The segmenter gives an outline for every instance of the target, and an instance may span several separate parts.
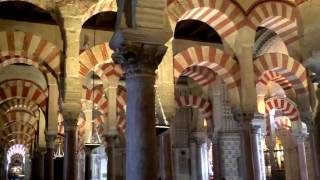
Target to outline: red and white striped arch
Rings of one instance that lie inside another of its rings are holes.
[[[96,73],[101,79],[102,80],[112,80],[118,82],[123,73],[122,68],[121,69],[120,65],[113,63],[102,63],[104,64],[99,64],[93,69]]]
[[[21,32],[5,32],[1,31],[0,34],[0,68],[11,64],[18,63],[23,63],[37,67],[41,66],[43,71],[44,69],[48,74],[50,70],[56,73],[54,74],[59,74],[61,71],[61,62],[60,57],[61,51],[52,43],[42,38],[31,33]]]
[[[94,71],[103,81],[113,79],[117,81],[118,80],[119,80],[123,73],[122,68],[118,65],[113,63],[112,58],[111,56],[113,52],[110,48],[108,43],[103,43],[86,50],[80,54],[79,59],[80,66],[79,77],[83,79],[87,76],[90,71]]]
[[[176,81],[181,74],[182,76],[184,70],[190,67],[190,69],[194,68],[189,66],[195,66],[204,67],[208,68],[217,74],[221,76],[229,89],[237,88],[238,84],[240,80],[240,71],[238,63],[229,55],[220,50],[213,47],[207,46],[195,46],[186,49],[179,53],[174,56],[174,76]],[[205,71],[200,75],[204,76],[207,72]]]
[[[117,89],[117,111],[118,121],[117,128],[118,132],[123,133],[125,132],[126,124],[126,115],[127,97],[127,92],[126,88],[120,85],[119,85]]]
[[[273,82],[277,83],[280,87],[281,86],[284,91],[286,91],[291,90],[293,86],[292,85],[286,77],[285,77],[281,74],[277,72],[273,71],[264,71],[260,76],[256,84],[257,93],[259,94],[264,93],[266,92],[268,83],[272,81]],[[259,92],[261,90],[264,92]]]
[[[264,27],[273,31],[279,35],[280,37],[287,45],[298,40],[298,29],[297,20],[299,15],[298,10],[295,6],[288,3],[277,1],[267,1],[256,5],[250,12],[248,16],[249,21],[252,23],[254,29],[257,29],[260,25],[260,27]]]
[[[22,144],[29,148],[31,145],[32,141],[35,137],[29,134],[24,133],[20,132],[13,132],[15,133],[8,134],[8,135],[1,138],[0,139],[3,145],[9,147],[15,144]]]
[[[45,113],[47,106],[48,89],[43,89],[38,85],[31,81],[23,80],[9,80],[1,83],[0,84],[0,104],[10,99],[14,99],[16,98],[20,99],[24,99],[35,102]]]
[[[269,99],[264,103],[266,104],[265,109],[266,114],[268,115],[271,110],[274,109],[278,109],[282,111],[284,115],[288,117],[291,121],[297,121],[300,119],[299,116],[299,111],[295,103],[289,99],[288,98],[284,98],[274,97]]]
[[[5,143],[5,147],[3,148],[8,149],[14,145],[19,144],[20,144],[24,145],[27,149],[31,148],[32,139],[31,139],[27,141],[23,139],[14,139],[10,140],[6,145]]]
[[[0,137],[3,138],[4,138],[9,135],[15,133],[22,133],[30,135],[32,138],[33,136],[34,138],[36,129],[35,131],[34,125],[28,124],[30,123],[28,123],[14,122],[7,124],[1,128]],[[0,140],[5,140],[3,139],[2,139]]]
[[[263,79],[263,76],[265,72],[275,72],[285,78],[291,84],[297,95],[306,94],[308,93],[307,84],[307,80],[306,69],[300,63],[289,56],[284,54],[274,53],[269,53],[262,56],[261,56],[256,60],[254,62],[254,69],[257,79],[261,80],[262,79],[264,80],[263,81],[259,81],[260,84],[264,84],[266,79]]]
[[[29,124],[35,125],[36,121],[37,121],[34,115],[24,111],[14,111],[7,113],[6,113],[3,118],[2,116],[2,121],[1,125],[13,122],[14,122],[18,121],[16,122],[31,123]]]
[[[35,102],[24,99],[16,98],[14,99],[10,99],[6,101],[1,104],[0,103],[0,108],[1,112],[7,113],[13,111],[18,111],[16,110],[23,111],[28,111],[30,113],[35,114],[35,113],[38,109],[39,106],[35,103]]]
[[[87,20],[95,15],[100,13],[103,12],[111,11],[113,12],[117,12],[117,5],[116,0],[99,0],[98,2],[94,4],[90,7],[89,8],[82,18],[81,22],[84,24]]]
[[[119,85],[117,89],[117,106],[118,112],[123,111],[125,111],[127,103],[127,92],[126,88],[120,85]]]
[[[235,5],[232,1],[228,0],[219,1],[207,0],[187,0],[185,1],[175,0],[169,4],[167,8],[168,13],[171,19],[176,23],[185,20],[197,20],[205,23],[212,27],[220,36],[223,39],[234,33],[241,27],[246,24],[246,19],[243,13],[239,7]]]
[[[195,66],[190,66],[183,71],[181,75],[182,76],[186,76],[192,79],[196,82],[201,86],[205,86],[210,84],[211,82],[215,81],[216,77],[217,74],[213,71],[207,67],[198,66],[194,65]]]
[[[275,118],[275,122],[274,123],[275,129],[279,129],[284,128],[282,129],[290,130],[292,126],[291,122],[289,118],[285,116],[283,116]]]
[[[176,97],[175,102],[176,100],[177,105],[179,108],[184,107],[191,107],[196,108],[202,113],[202,117],[208,119],[208,120],[212,120],[213,116],[212,109],[212,104],[210,100],[199,96],[190,95],[188,96],[180,96]]]
[[[108,102],[106,98],[104,97],[104,93],[102,85],[98,86],[96,86],[93,90],[91,89],[83,88],[82,94],[82,98],[81,102],[82,104],[86,102],[87,101],[93,102],[97,109],[97,110],[103,114],[107,114],[108,112]]]

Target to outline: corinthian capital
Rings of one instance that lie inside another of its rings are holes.
[[[115,63],[120,64],[124,70],[127,77],[132,75],[139,74],[154,74],[164,55],[166,53],[167,47],[163,45],[151,44],[136,42],[125,41],[123,34],[119,31],[114,34],[110,43],[110,47],[114,50],[112,57]]]

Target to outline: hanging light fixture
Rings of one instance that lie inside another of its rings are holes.
[[[98,132],[97,128],[94,123],[94,114],[96,110],[97,107],[94,104],[94,98],[95,80],[95,73],[93,73],[92,78],[92,105],[93,103],[90,122],[91,124],[91,130],[89,131],[89,135],[87,140],[86,140],[84,144],[86,153],[85,156],[85,179],[91,179],[92,177],[92,158],[91,156],[92,150],[100,146],[101,144],[101,139]]]
[[[91,130],[90,129],[89,134],[88,139],[84,142],[85,147],[90,147],[92,149],[97,147],[101,145],[101,139],[98,131],[97,128],[94,123],[94,114],[96,110],[96,108],[94,104],[94,97],[95,79],[95,75],[93,72],[92,79],[92,104],[93,104],[91,116],[91,125],[92,123]]]
[[[163,107],[161,101],[160,97],[157,92],[157,87],[156,85],[154,86],[155,92],[155,111],[156,129],[156,133],[157,135],[161,134],[170,128],[170,125],[166,118]],[[158,113],[160,110],[160,114]]]
[[[57,140],[57,148],[55,153],[54,151],[54,155],[53,159],[59,158],[63,158],[64,156],[63,145],[62,147],[63,141],[63,137],[64,139],[63,135],[59,134],[58,133]]]

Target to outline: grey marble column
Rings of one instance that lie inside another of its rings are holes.
[[[252,151],[251,146],[252,148],[251,133],[251,125],[250,123],[253,118],[253,114],[249,113],[244,113],[242,117],[241,119],[240,117],[240,124],[241,128],[240,132],[241,144],[241,150],[243,166],[244,174],[244,179],[251,180],[255,179],[254,178],[254,172],[252,155]]]
[[[110,47],[114,50],[112,57],[115,62],[121,65],[125,72],[126,84],[128,96],[127,103],[126,148],[126,180],[157,180],[157,154],[156,141],[155,118],[155,94],[154,90],[155,76],[155,72],[166,51],[166,46],[140,43],[129,42],[125,42],[123,36],[120,32],[116,32],[113,37],[110,43]]]
[[[221,154],[220,153],[220,149],[219,138],[217,134],[216,136],[212,137],[212,150],[213,164],[213,168],[214,176],[216,179],[220,179],[222,178],[221,174],[220,159]]]
[[[38,151],[36,153],[35,151],[32,157],[32,164],[31,179],[42,180],[44,180],[44,175],[43,170],[44,172],[44,159],[43,155],[44,155],[42,152]]]
[[[265,122],[263,114],[255,113],[254,118],[251,123],[251,131],[252,151],[253,162],[254,172],[254,179],[257,180],[264,180],[266,179],[265,168],[264,155],[261,142],[263,135],[265,131]]]
[[[306,135],[302,134],[295,134],[296,139],[298,147],[299,166],[300,172],[300,179],[303,180],[308,180],[308,174],[306,158],[305,145],[304,141],[306,137]]]
[[[77,178],[77,129],[77,120],[73,119],[65,119],[64,122],[64,151],[63,168],[64,170],[63,175],[63,179],[66,180],[76,180]]]
[[[311,151],[312,155],[313,163],[314,179],[320,179],[320,164],[319,166],[320,160],[320,147],[319,145],[320,143],[316,141],[319,141],[320,133],[319,128],[318,128],[315,126],[313,126],[310,131],[310,136],[309,134],[311,146]]]
[[[106,144],[105,151],[107,155],[107,179],[110,180],[116,180],[115,165],[115,143],[117,136],[115,135],[106,135],[104,136]]]
[[[47,151],[45,155],[45,161],[44,165],[45,167],[44,172],[44,176],[46,180],[54,180],[54,159],[53,161],[54,155],[54,150],[56,135],[46,134],[46,143]]]
[[[160,141],[160,160],[159,158],[160,164],[160,168],[161,180],[172,180],[173,178],[172,169],[171,146],[170,132],[169,130],[163,133],[164,134],[159,135]]]

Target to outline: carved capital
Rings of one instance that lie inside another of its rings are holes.
[[[145,75],[155,75],[155,71],[162,60],[163,57],[166,52],[167,47],[163,45],[149,44],[145,43],[135,42],[126,41],[122,33],[118,31],[114,35],[110,43],[110,47],[114,50],[112,57],[115,63],[120,64],[124,70],[126,78],[133,76],[142,74]]]
[[[68,119],[64,119],[64,129],[67,130],[76,130],[77,126],[77,119],[72,119],[66,118]]]
[[[104,139],[105,145],[106,148],[113,147],[114,147],[118,138],[118,136],[116,135],[104,135]]]
[[[47,148],[54,149],[55,144],[56,136],[55,134],[47,134],[46,132],[45,136],[46,144]]]

